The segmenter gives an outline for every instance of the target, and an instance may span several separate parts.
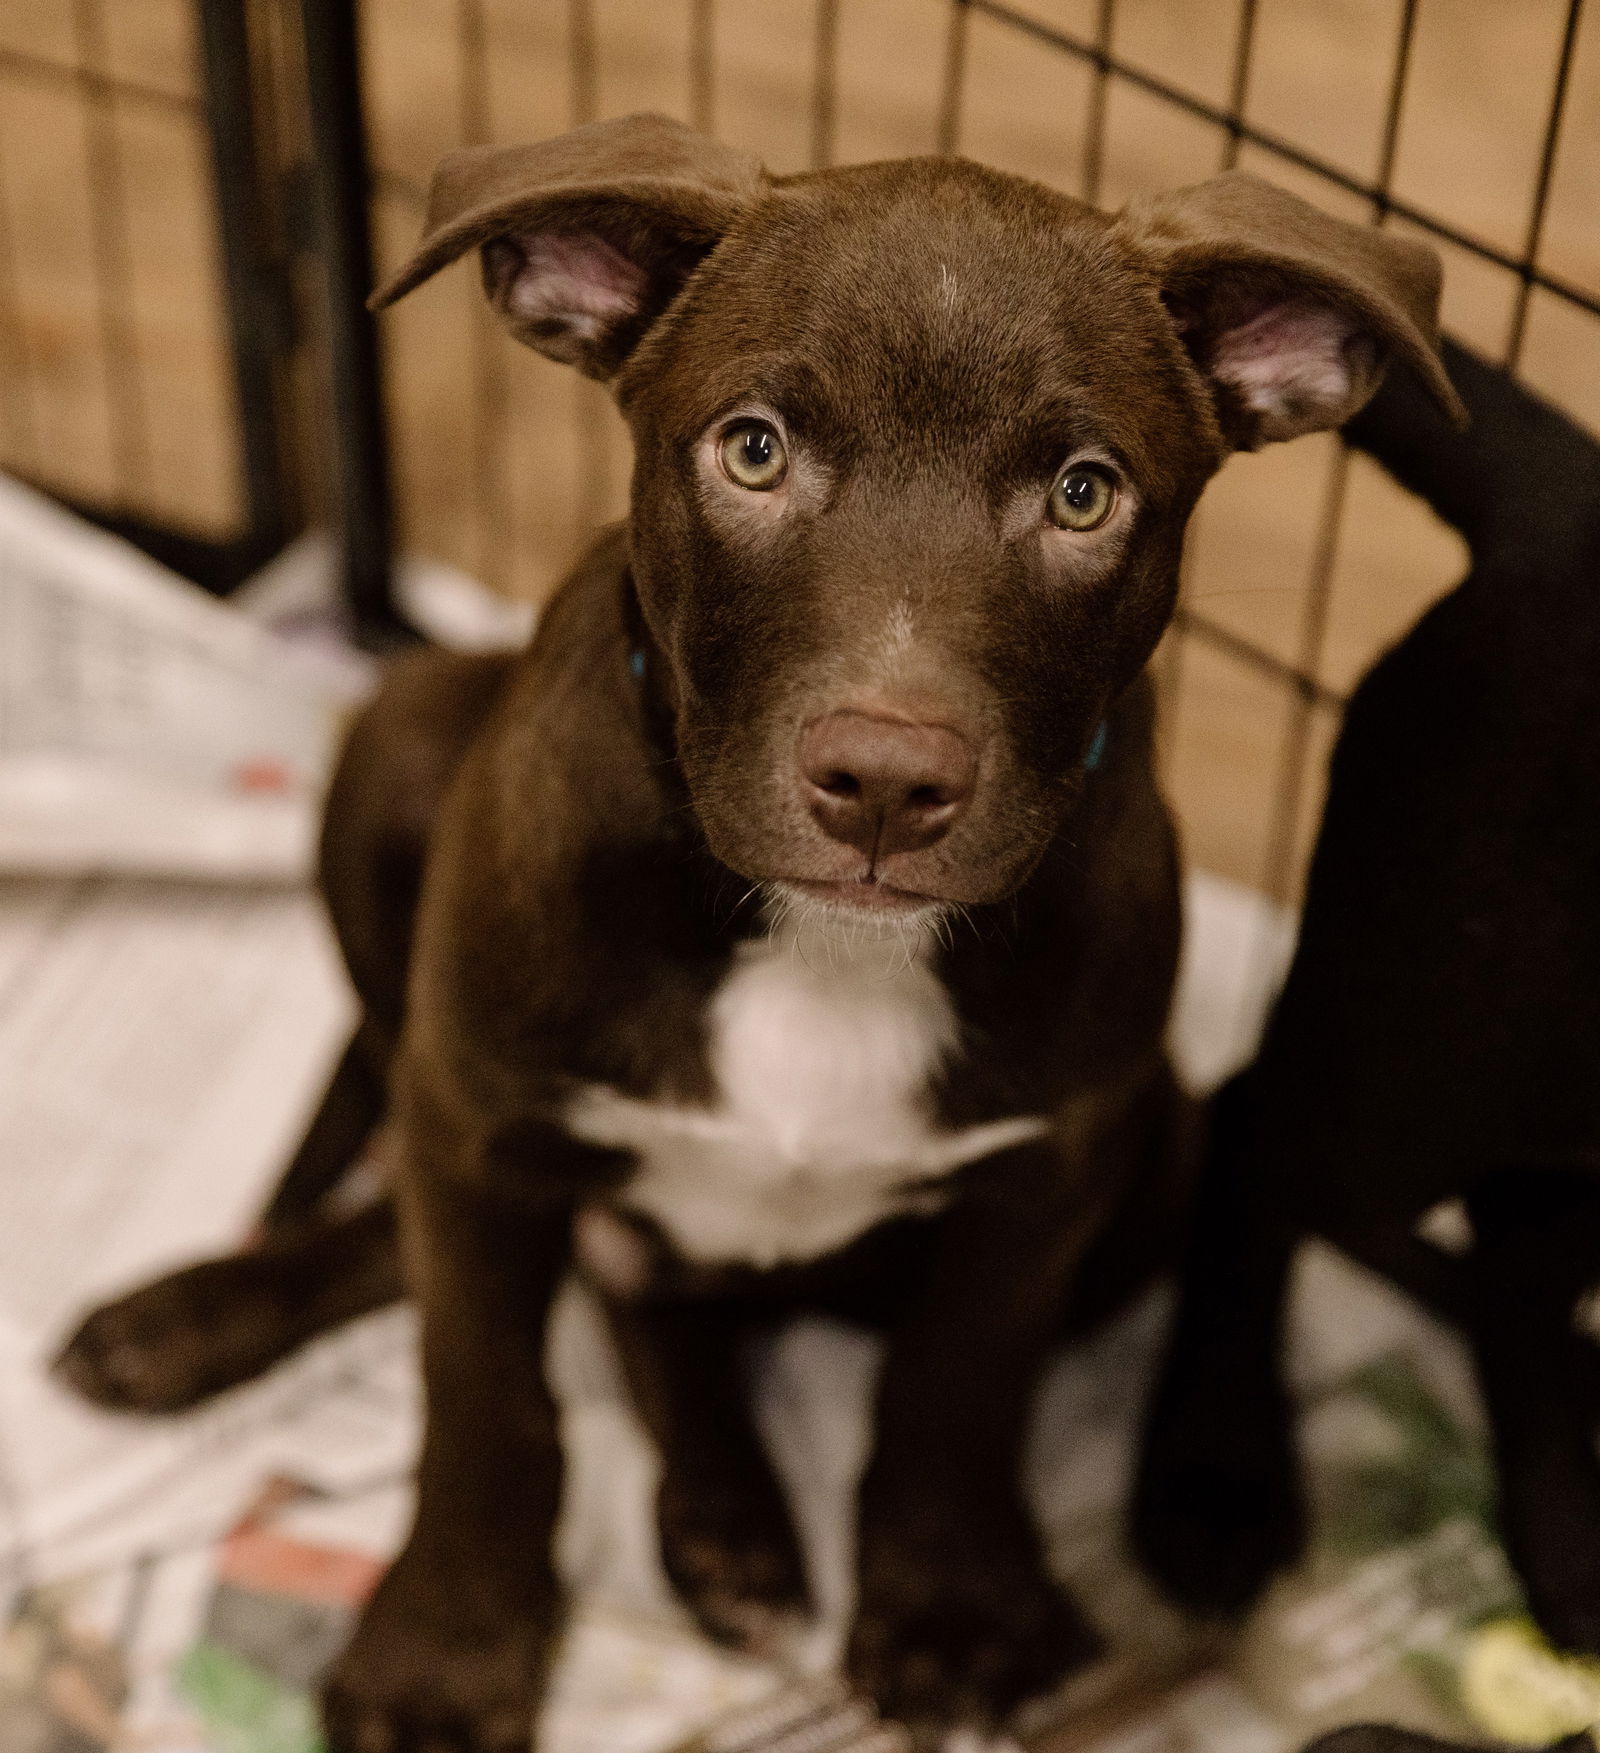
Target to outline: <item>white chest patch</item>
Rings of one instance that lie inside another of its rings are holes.
[[[814,1258],[840,1247],[888,1216],[937,1210],[945,1195],[936,1182],[961,1165],[1042,1133],[1044,1121],[1023,1116],[949,1132],[933,1124],[929,1082],[956,1043],[956,1022],[946,990],[926,962],[893,940],[802,954],[792,935],[781,929],[745,946],[712,1001],[708,1020],[715,1106],[694,1108],[637,1100],[604,1086],[588,1086],[570,1104],[564,1122],[576,1137],[638,1154],[639,1168],[617,1195],[620,1203],[657,1221],[687,1259],[703,1264],[740,1262],[764,1268]]]

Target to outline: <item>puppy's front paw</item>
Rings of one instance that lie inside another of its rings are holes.
[[[1146,1432],[1130,1521],[1133,1546],[1145,1570],[1181,1607],[1205,1616],[1233,1618],[1251,1606],[1272,1576],[1298,1559],[1306,1541],[1306,1513],[1299,1481],[1290,1408],[1267,1384],[1246,1404],[1233,1397],[1207,1396],[1205,1404],[1188,1407],[1159,1398]]]
[[[322,1710],[328,1753],[528,1753],[554,1636],[556,1614],[511,1607],[495,1613],[469,1589],[430,1582],[402,1555],[370,1604],[351,1641],[323,1683]]]
[[[851,1679],[884,1713],[908,1726],[918,1747],[935,1747],[954,1728],[994,1731],[1022,1701],[1045,1692],[1101,1652],[1101,1642],[1064,1591],[1045,1572],[1030,1538],[984,1543],[955,1532],[943,1542],[878,1539],[864,1542],[860,1600],[846,1660]]]
[[[65,1346],[52,1367],[59,1379],[92,1401],[118,1411],[178,1412],[262,1372],[295,1346],[301,1337],[297,1294],[276,1257],[246,1253],[204,1262],[162,1278],[92,1312]]]
[[[809,1613],[811,1606],[800,1551],[787,1506],[775,1481],[753,1479],[736,1487],[691,1481],[670,1472],[664,1477],[657,1505],[663,1564],[672,1585],[710,1638],[764,1657],[779,1653],[785,1635]]]

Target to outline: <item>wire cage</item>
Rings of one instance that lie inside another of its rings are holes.
[[[1445,326],[1592,427],[1600,428],[1600,18],[1574,0],[911,0],[363,0],[15,0],[0,19],[0,368],[6,375],[0,462],[227,582],[311,518],[342,512],[358,608],[383,617],[390,469],[399,546],[450,561],[509,595],[545,596],[592,529],[624,506],[627,438],[603,391],[506,340],[486,314],[470,268],[457,266],[383,318],[379,352],[358,295],[415,242],[431,164],[458,144],[539,138],[600,115],[658,108],[757,152],[776,171],[923,152],[962,152],[1108,206],[1238,164],[1341,214],[1427,238],[1446,260]],[[1231,461],[1205,495],[1190,532],[1182,611],[1158,658],[1166,781],[1194,861],[1292,902],[1299,890],[1343,698],[1373,658],[1465,570],[1461,544],[1369,463],[1322,436]]]
[[[257,100],[244,6],[91,0],[53,6],[21,0],[0,11],[0,466],[45,486],[188,571],[220,586],[235,582],[279,547],[301,515],[285,464],[290,438],[279,366],[291,349],[292,320],[282,250],[269,217],[262,157],[266,119]]]

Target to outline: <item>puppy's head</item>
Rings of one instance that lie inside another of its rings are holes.
[[[895,911],[1001,899],[1024,881],[1072,805],[1106,710],[1148,658],[1172,611],[1185,520],[1226,452],[1339,424],[1361,407],[1396,353],[1454,404],[1433,352],[1438,263],[1421,245],[1333,220],[1269,184],[1234,174],[1106,216],[1041,186],[960,160],[927,158],[772,179],[755,161],[657,116],[595,124],[539,146],[460,152],[439,167],[423,245],[376,302],[395,299],[468,248],[479,247],[489,300],[520,340],[613,384],[637,447],[631,527],[632,575],[675,717],[679,757],[711,849],[744,876],[853,908]]]

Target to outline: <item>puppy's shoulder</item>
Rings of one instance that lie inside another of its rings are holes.
[[[539,838],[548,846],[553,835],[565,845],[591,831],[606,838],[644,832],[662,807],[661,788],[653,776],[643,694],[632,667],[626,532],[620,524],[604,531],[551,598],[530,647],[518,658],[463,780],[472,814],[486,811],[497,819],[501,832],[520,838],[520,827],[539,823]]]
[[[424,924],[448,922],[449,936],[505,956],[513,944],[549,957],[556,939],[573,952],[580,937],[590,951],[621,934],[649,896],[664,905],[658,871],[665,852],[678,851],[684,814],[671,769],[652,744],[644,689],[635,673],[626,537],[620,526],[604,532],[550,601],[530,648],[518,656],[450,789],[434,836],[424,897]]]
[[[623,709],[620,715],[634,719],[627,662],[630,639],[626,606],[629,592],[627,528],[619,523],[604,529],[553,593],[542,613],[534,637],[514,665],[507,711],[500,715],[514,724],[527,717],[559,718],[566,707],[579,702],[597,709]]]

